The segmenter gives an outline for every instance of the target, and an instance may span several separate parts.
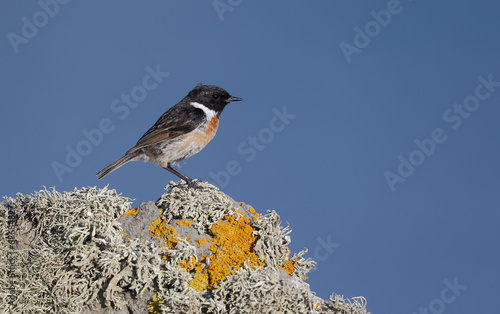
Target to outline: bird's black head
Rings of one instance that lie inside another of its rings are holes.
[[[211,85],[199,85],[192,89],[186,97],[189,102],[195,102],[199,103],[216,112],[218,117],[226,105],[233,101],[241,101],[243,98],[235,97],[231,96],[226,90],[217,86]]]

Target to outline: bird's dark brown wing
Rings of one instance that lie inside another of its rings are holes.
[[[136,150],[148,146],[157,144],[165,140],[171,139],[192,131],[205,119],[205,115],[203,111],[190,105],[176,105],[163,114],[151,128],[142,136],[134,147],[130,151]]]

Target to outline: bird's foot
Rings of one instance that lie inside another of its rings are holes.
[[[198,179],[192,179],[186,182],[189,187],[197,189],[204,189],[205,187],[200,183],[204,182]]]

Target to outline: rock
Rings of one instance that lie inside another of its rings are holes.
[[[281,226],[278,214],[272,210],[264,215],[257,213],[251,206],[237,202],[208,183],[200,183],[201,188],[193,188],[181,183],[171,182],[157,202],[144,202],[137,208],[130,208],[130,199],[119,195],[115,190],[87,188],[61,193],[44,189],[31,195],[18,194],[16,198],[5,198],[0,205],[0,226],[6,239],[0,247],[0,282],[1,312],[85,313],[350,313],[357,314],[366,313],[366,299],[359,297],[345,300],[340,296],[333,294],[328,301],[316,297],[306,282],[306,275],[315,265],[314,261],[303,257],[307,250],[292,254],[288,248],[290,228]]]

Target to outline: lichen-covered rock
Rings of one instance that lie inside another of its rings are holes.
[[[131,200],[107,189],[86,188],[62,193],[44,190],[28,195],[18,194],[16,198],[5,198],[0,205],[0,228],[4,236],[0,246],[0,312],[25,313],[299,313],[366,313],[366,301],[361,297],[348,300],[334,294],[328,301],[316,297],[305,281],[307,272],[314,266],[314,262],[303,257],[306,250],[292,255],[288,249],[290,228],[281,226],[277,212],[270,211],[265,215],[258,214],[250,205],[238,203],[208,183],[199,183],[203,187],[195,189],[184,184],[171,182],[166,188],[166,193],[156,202],[144,202],[137,208],[130,208]]]

